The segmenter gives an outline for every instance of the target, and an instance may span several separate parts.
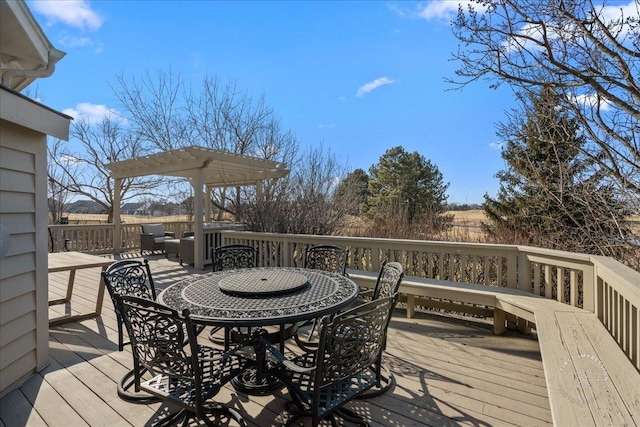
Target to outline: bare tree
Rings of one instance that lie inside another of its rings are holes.
[[[62,154],[64,145],[62,140],[54,140],[47,146],[48,156],[48,183],[47,187],[48,199],[48,206],[52,224],[58,224],[63,215],[65,207],[71,196],[69,189],[70,176],[75,174],[75,164],[74,159],[68,158]],[[64,169],[59,165],[64,165]]]
[[[133,130],[142,143],[158,150],[169,150],[185,146],[193,145],[184,104],[184,83],[180,75],[172,72],[165,72],[159,71],[155,77],[147,72],[139,77],[126,77],[122,74],[117,75],[115,83],[111,85],[112,90],[124,110]]]
[[[120,74],[112,87],[127,117],[146,145],[158,150],[174,149],[189,146],[199,146],[276,161],[289,165],[295,161],[299,144],[294,134],[282,128],[280,119],[272,108],[267,105],[264,96],[254,99],[240,89],[235,82],[222,83],[215,77],[205,77],[197,90],[193,90],[178,74],[168,71],[153,76],[148,73],[138,78],[126,78]],[[250,192],[243,196],[239,188],[216,189],[211,196],[220,218],[226,213],[235,215],[237,209]],[[265,185],[276,185],[273,181]],[[189,194],[185,191],[183,199]]]
[[[247,225],[250,230],[264,232],[330,235],[341,229],[344,225],[352,205],[341,198],[336,197],[339,184],[347,175],[347,168],[339,162],[337,158],[321,145],[305,150],[292,169],[291,175],[272,183],[266,187],[265,197],[261,199],[247,198],[238,211],[238,219]]]
[[[298,152],[299,144],[295,136],[291,131],[282,129],[281,122],[274,109],[268,106],[264,96],[254,99],[240,89],[235,82],[222,83],[216,77],[206,77],[196,92],[189,92],[186,103],[192,134],[199,145],[214,149],[271,160],[290,165],[294,162]],[[225,212],[236,215],[238,206],[244,205],[240,188],[225,188],[216,190],[212,195],[212,203],[218,210],[220,219]],[[267,186],[276,184],[276,180],[264,182]]]
[[[456,73],[458,78],[449,81],[461,87],[481,79],[489,80],[493,88],[505,82],[513,86],[517,92],[539,93],[545,87],[552,87],[560,97],[562,109],[570,112],[580,125],[581,131],[589,142],[583,146],[582,152],[613,178],[630,199],[640,200],[640,87],[638,80],[640,73],[640,1],[632,0],[626,5],[616,2],[585,0],[476,0],[466,11],[461,5],[453,25],[454,34],[464,45],[453,57],[461,64]]]
[[[115,193],[114,184],[109,172],[103,165],[140,156],[145,154],[145,149],[140,138],[128,129],[124,129],[117,120],[107,117],[100,124],[92,125],[85,120],[79,120],[73,123],[71,130],[71,136],[80,143],[81,149],[76,152],[67,151],[61,152],[59,156],[50,158],[59,173],[55,175],[50,175],[49,179],[52,184],[69,192],[86,197],[102,206],[107,213],[109,222],[113,222],[113,205]],[[120,199],[122,202],[147,195],[154,195],[160,180],[156,177],[142,177],[122,180]]]

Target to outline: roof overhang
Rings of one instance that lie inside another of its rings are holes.
[[[289,170],[282,163],[210,149],[199,147],[187,147],[185,148],[166,151],[142,157],[111,163],[105,165],[114,179],[121,179],[152,175],[179,177],[185,178],[193,182],[201,170],[203,184],[212,187],[229,187],[253,185],[260,181],[268,179],[281,178],[289,174]]]
[[[0,0],[0,58],[2,78],[2,84],[17,91],[21,91],[37,78],[50,76],[53,72],[58,61],[65,56],[64,52],[54,48],[29,10],[24,1],[6,0]]]

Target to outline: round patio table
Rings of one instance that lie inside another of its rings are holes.
[[[347,277],[339,274],[320,270],[285,267],[260,267],[256,268],[228,270],[189,277],[163,290],[157,298],[160,302],[180,312],[187,308],[196,322],[218,326],[255,328],[265,326],[293,324],[317,318],[334,313],[350,304],[358,295],[358,285]],[[258,372],[247,372],[247,378],[234,380],[234,385],[241,391],[252,394],[266,394],[266,388],[274,388],[263,384],[255,384],[257,376],[259,383],[263,374],[261,364],[264,355],[256,355],[258,362]]]

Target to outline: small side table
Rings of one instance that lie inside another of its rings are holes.
[[[164,248],[166,253],[166,257],[169,258],[170,255],[176,257],[178,257],[180,246],[180,239],[166,239],[164,242]]]
[[[189,264],[194,264],[195,260],[194,259],[194,239],[193,235],[188,237],[184,237],[180,239],[179,248],[180,263],[182,266],[183,262]]]

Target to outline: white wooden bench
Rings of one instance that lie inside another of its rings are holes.
[[[545,374],[554,426],[640,426],[640,374],[622,351],[595,314],[563,303],[514,289],[404,276],[399,292],[407,296],[407,315],[410,319],[414,314],[416,299],[425,298],[455,302],[459,307],[493,316],[495,334],[502,334],[506,329],[509,316],[527,322],[527,327],[534,327],[537,334]],[[351,279],[364,289],[374,287],[378,273],[351,269],[347,271]],[[458,304],[471,304],[475,306],[467,307]],[[484,306],[490,311],[481,311]]]

